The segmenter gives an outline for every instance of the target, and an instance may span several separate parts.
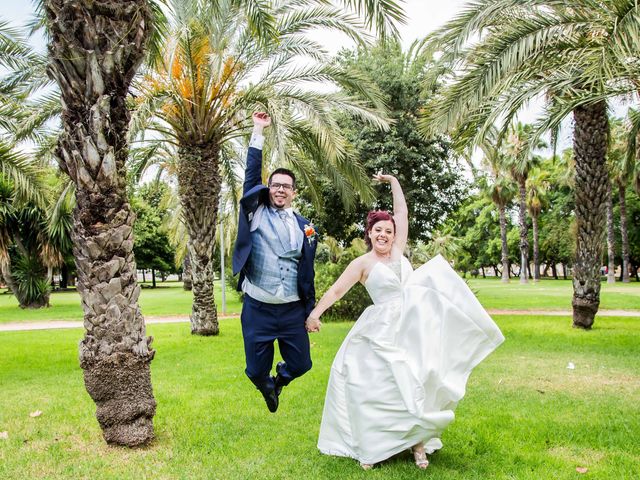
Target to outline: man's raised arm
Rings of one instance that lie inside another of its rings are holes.
[[[243,185],[243,196],[254,187],[261,183],[262,157],[262,150],[264,142],[263,129],[271,125],[271,120],[268,114],[264,112],[255,112],[252,117],[254,126],[249,146],[245,171],[245,177]]]

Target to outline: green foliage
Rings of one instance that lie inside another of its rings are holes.
[[[337,258],[332,259],[327,245],[321,244],[317,247],[319,251],[316,259],[315,276],[316,295],[319,300],[353,260],[366,252],[363,240],[358,239],[353,241],[349,247],[342,250]],[[333,305],[322,317],[323,321],[329,320],[344,319],[356,320],[364,310],[372,303],[363,285],[357,283],[344,297]]]
[[[46,271],[43,267],[41,261],[31,253],[26,255],[16,255],[16,257],[12,262],[12,274],[15,285],[14,293],[22,308],[39,308],[45,306],[49,306],[49,296],[51,289],[50,285],[46,276]]]
[[[48,198],[55,192],[56,184],[40,191],[43,199],[42,203],[36,203],[35,198],[25,202],[17,199],[15,183],[0,174],[0,271],[23,308],[37,308],[48,306],[50,289],[47,268],[59,265],[63,260],[61,247],[50,234],[51,217],[46,209],[52,210],[54,207]]]
[[[339,54],[338,63],[341,67],[367,78],[382,91],[393,122],[388,131],[383,131],[362,121],[343,114],[340,118],[340,123],[355,154],[369,176],[381,170],[397,176],[403,188],[409,209],[409,239],[414,240],[429,240],[431,232],[440,224],[445,216],[457,207],[466,190],[466,185],[460,173],[458,164],[450,159],[449,145],[441,139],[424,137],[418,130],[417,117],[422,107],[421,86],[427,64],[422,57],[414,57],[411,52],[404,53],[399,42],[390,41],[367,50],[348,51],[344,50]],[[375,201],[371,203],[359,201],[353,209],[346,210],[335,193],[335,185],[327,177],[321,184],[323,207],[317,210],[311,207],[312,195],[303,190],[299,198],[303,213],[313,219],[323,232],[345,242],[362,236],[364,231],[363,222],[367,212],[372,209],[391,209],[392,199],[387,185],[375,186]]]
[[[626,195],[627,226],[628,230],[630,262],[633,268],[636,273],[640,265],[640,198],[637,192],[628,187]],[[619,225],[620,224],[619,205],[614,208],[614,224],[619,228],[615,228],[616,238],[617,258],[621,258],[621,237]]]
[[[137,195],[132,198],[132,207],[137,216],[134,226],[134,251],[137,267],[143,269],[152,269],[170,273],[174,271],[174,250],[170,244],[168,236],[163,226],[163,218],[167,212],[161,207],[162,199],[168,189],[165,184],[158,182],[152,184],[142,186]]]
[[[455,234],[458,239],[459,249],[456,255],[449,259],[454,261],[455,267],[458,271],[467,272],[478,270],[482,267],[491,267],[498,268],[501,261],[501,250],[499,220],[496,208],[492,201],[485,194],[477,194],[468,198],[455,213],[451,215],[446,224],[446,228]]]

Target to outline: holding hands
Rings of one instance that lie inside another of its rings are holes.
[[[311,315],[310,314],[305,323],[305,325],[307,332],[318,332],[320,331],[321,323],[320,319]]]

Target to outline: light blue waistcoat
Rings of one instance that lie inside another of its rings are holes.
[[[246,276],[251,283],[274,296],[281,285],[283,287],[284,297],[294,296],[298,294],[297,281],[299,260],[301,256],[302,245],[304,238],[303,232],[296,227],[297,248],[292,249],[290,243],[289,232],[283,221],[270,208],[266,207],[261,217],[258,227],[251,232],[252,240],[252,250],[246,266]],[[292,222],[297,223],[295,217]]]

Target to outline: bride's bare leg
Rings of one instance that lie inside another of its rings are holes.
[[[412,451],[414,456],[414,460],[417,467],[421,469],[426,469],[429,464],[424,447],[424,443],[420,442],[412,447]]]
[[[369,470],[373,468],[373,464],[369,464],[363,463],[361,461],[360,465],[363,470]]]

